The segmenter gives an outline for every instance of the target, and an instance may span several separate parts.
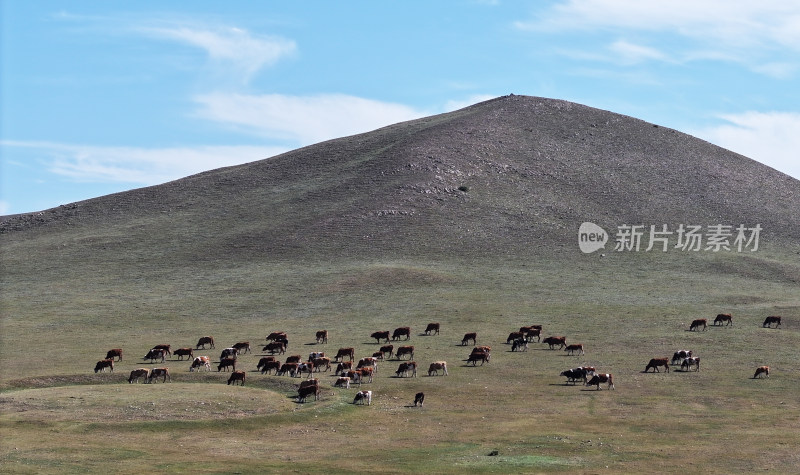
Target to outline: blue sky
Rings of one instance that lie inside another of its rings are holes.
[[[722,0],[654,2],[627,0],[374,2],[279,2],[227,1],[157,2],[0,0],[0,214],[31,212],[110,193],[166,182],[205,170],[253,161],[328,139],[369,131],[389,124],[454,110],[483,100],[510,93],[564,99],[632,116],[686,132],[757,160],[800,179],[800,2]]]

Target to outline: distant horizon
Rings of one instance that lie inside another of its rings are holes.
[[[646,4],[629,0],[557,0],[525,5],[494,0],[443,1],[421,6],[368,3],[303,5],[204,1],[170,5],[85,3],[69,4],[55,0],[0,3],[0,99],[0,215],[31,213],[105,195],[164,183],[209,170],[256,161],[323,141],[369,131],[400,122],[448,112],[508,94],[560,99],[622,114],[686,133],[757,161],[799,180],[800,164],[795,152],[800,148],[800,31],[792,27],[800,18],[800,4],[757,5],[743,0]]]

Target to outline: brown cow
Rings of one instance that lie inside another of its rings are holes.
[[[525,338],[524,337],[524,333],[520,331],[514,331],[516,332],[511,332],[507,338],[506,344],[509,344],[516,340]]]
[[[323,367],[325,368],[325,371],[330,371],[331,367],[331,363],[330,358],[324,356],[316,358],[311,360],[317,372],[320,372]]]
[[[715,319],[713,323],[714,326],[721,325],[725,322],[725,326],[732,325],[732,315],[730,314],[718,314]]]
[[[405,336],[405,340],[409,340],[410,338],[411,331],[410,327],[400,327],[395,329],[392,335],[392,340],[398,340],[403,336]]]
[[[689,330],[692,331],[702,326],[704,332],[706,330],[707,324],[707,319],[696,319],[691,322]]]
[[[437,361],[430,364],[428,374],[430,377],[434,374],[438,375],[439,370],[443,371],[444,375],[448,375],[447,367],[447,363],[444,361]]]
[[[421,408],[423,405],[425,396],[423,392],[420,392],[415,395],[414,405],[416,408],[418,403]]]
[[[359,369],[363,367],[373,367],[377,373],[378,366],[378,362],[376,357],[365,357],[360,359],[355,369]]]
[[[598,390],[600,390],[600,383],[608,383],[608,388],[613,390],[615,387],[613,381],[613,376],[610,374],[595,374],[586,384],[587,386],[596,385]]]
[[[315,401],[318,400],[321,394],[320,385],[311,385],[313,386],[300,387],[298,390],[297,403],[304,403],[307,397],[314,394]]]
[[[292,377],[296,376],[297,371],[298,363],[284,363],[276,373],[276,375],[280,376],[288,374]]]
[[[218,366],[218,372],[220,372],[224,368],[227,372],[229,367],[234,371],[236,370],[236,358],[232,358],[228,357],[226,358],[222,358]]]
[[[199,339],[195,349],[205,349],[205,344],[209,344],[211,349],[215,348],[214,344],[214,340],[212,336],[205,336],[200,338]]]
[[[380,348],[380,353],[381,353],[385,356],[388,352],[388,357],[391,358],[393,354],[394,350],[394,346],[390,344],[391,345],[385,345]]]
[[[349,362],[341,362],[337,364],[337,367],[335,373],[336,376],[343,374],[347,371],[352,369],[352,361],[347,361]]]
[[[280,361],[270,360],[271,361],[259,362],[258,368],[262,374],[267,374],[273,370],[277,373],[280,369],[282,364]]]
[[[336,387],[343,387],[349,389],[350,387],[350,378],[348,377],[338,377],[336,381],[334,382],[333,386]]]
[[[183,360],[183,357],[186,356],[190,358],[193,358],[193,349],[188,347],[184,348],[180,348],[175,350],[173,354],[178,357],[179,360]]]
[[[237,381],[239,381],[242,387],[245,383],[246,375],[245,371],[233,371],[230,376],[227,382],[228,385],[234,384],[235,386]]]
[[[373,383],[373,376],[375,371],[374,367],[367,367],[358,368],[357,371],[360,375],[359,382],[363,381],[365,378],[369,380],[366,382]]]
[[[210,360],[208,356],[198,356],[194,358],[194,359],[190,367],[190,372],[193,372],[197,368],[206,367],[207,371],[211,371],[210,364]]]
[[[417,363],[414,361],[407,362],[400,363],[396,373],[397,378],[407,376],[410,371],[411,373],[411,377],[417,377]]]
[[[299,363],[303,360],[301,355],[292,355],[287,357],[285,362],[288,363]]]
[[[105,359],[109,359],[118,358],[117,362],[122,360],[122,352],[123,350],[119,348],[115,349],[112,349],[108,351]]]
[[[296,373],[297,377],[302,377],[302,372],[308,372],[308,379],[311,379],[314,371],[314,367],[313,363],[309,362],[302,363],[298,363]]]
[[[397,349],[397,351],[395,356],[397,360],[401,359],[404,355],[409,355],[409,360],[413,359],[414,355],[414,346],[402,346]]]
[[[321,330],[316,332],[316,343],[318,344],[322,343],[323,344],[327,344],[328,340],[328,331],[326,330]]]
[[[263,347],[262,351],[268,351],[271,355],[276,353],[280,354],[284,354],[286,350],[286,345],[282,342],[278,342],[274,341]]]
[[[169,373],[169,370],[166,366],[161,368],[154,368],[151,372],[148,378],[148,382],[152,383],[154,378],[162,377],[162,382],[165,383],[168,379],[171,383],[171,377]]]
[[[113,373],[113,366],[114,360],[112,359],[105,359],[97,362],[94,371],[96,373],[105,371],[105,368],[109,368],[111,373],[112,371]]]
[[[659,366],[663,366],[666,372],[669,372],[669,358],[652,358],[647,365],[644,372],[648,372],[650,368],[654,369],[654,372],[660,372],[658,368]]]
[[[273,332],[266,336],[266,340],[269,341],[275,341],[280,339],[284,339],[288,338],[286,332],[278,331],[277,332]]]
[[[133,383],[134,381],[138,382],[139,378],[143,378],[143,382],[147,382],[150,373],[149,369],[145,368],[140,368],[131,371],[128,381],[129,383]]]
[[[771,327],[772,324],[775,323],[775,328],[776,328],[781,325],[781,316],[768,316],[765,320],[762,325],[762,327]]]
[[[532,325],[528,326],[521,327],[519,331],[523,333],[527,341],[532,341],[534,337],[540,342],[541,338],[542,325]]]
[[[490,354],[484,351],[474,351],[468,356],[467,364],[472,363],[473,366],[476,366],[477,361],[481,361],[482,366],[485,362],[489,362],[490,358]]]
[[[580,355],[584,355],[585,354],[584,349],[582,344],[570,344],[563,349],[569,353],[567,354],[572,354],[576,352]]]
[[[551,336],[544,339],[541,343],[548,344],[550,349],[554,349],[555,345],[559,345],[559,349],[566,347],[566,336]]]
[[[232,348],[236,349],[238,354],[245,354],[251,352],[251,348],[250,343],[245,341],[246,342],[238,342],[233,345],[232,344]]]
[[[300,388],[302,388],[314,386],[318,386],[319,384],[319,379],[317,378],[312,378],[301,382],[299,385]]]
[[[425,331],[425,335],[439,334],[440,328],[440,323],[429,323],[426,327]]]
[[[390,335],[389,331],[379,331],[377,332],[373,332],[370,337],[376,339],[376,340],[379,344],[381,339],[385,340],[385,342],[388,342],[390,338]]]
[[[334,359],[334,361],[339,361],[340,358],[343,361],[344,356],[348,356],[350,361],[354,361],[354,348],[350,347],[351,348],[340,348],[337,353]]]
[[[461,346],[466,346],[470,340],[472,341],[475,346],[476,342],[477,333],[473,332],[469,333],[466,333],[462,339]]]
[[[761,366],[756,369],[753,378],[754,379],[763,375],[766,375],[767,378],[769,378],[770,372],[770,367],[768,366]]]

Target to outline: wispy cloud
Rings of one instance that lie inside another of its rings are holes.
[[[41,155],[46,171],[81,182],[125,183],[141,185],[152,185],[162,183],[207,170],[250,162],[276,155],[288,151],[281,147],[239,146],[217,146],[162,148],[109,147],[42,142],[14,141],[3,141],[2,145],[10,150],[17,147],[35,150]]]

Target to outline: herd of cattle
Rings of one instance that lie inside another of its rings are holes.
[[[317,401],[321,394],[320,379],[312,376],[333,370],[333,387],[348,388],[353,384],[372,383],[379,366],[393,357],[400,363],[394,375],[399,378],[416,377],[418,364],[414,359],[414,345],[395,346],[389,343],[411,340],[411,327],[399,327],[392,332],[386,331],[374,332],[369,337],[381,345],[379,350],[356,360],[354,347],[341,347],[332,358],[321,352],[311,352],[306,360],[300,355],[287,356],[283,362],[277,357],[286,353],[289,343],[287,333],[278,331],[269,334],[261,351],[270,354],[261,357],[256,366],[256,371],[277,376],[306,377],[298,386],[297,401],[304,402],[312,394]],[[214,337],[205,336],[200,338],[195,346],[173,349],[167,344],[157,345],[147,351],[144,360],[164,363],[167,357],[174,356],[179,361],[191,361],[188,371],[212,371],[212,359],[205,355],[194,356],[196,350],[215,349]],[[585,355],[583,344],[566,344],[566,336],[549,336],[542,339],[542,325],[529,325],[510,333],[505,343],[510,344],[512,352],[528,350],[529,343],[535,342],[547,345],[551,350],[562,349],[569,354]],[[226,384],[245,385],[246,371],[237,368],[237,363],[241,367],[239,357],[252,352],[250,342],[242,341],[223,349],[216,365],[218,372],[231,370]],[[659,367],[669,373],[671,365],[679,365],[682,371],[700,371],[700,358],[690,350],[677,350],[671,358],[651,358],[643,372],[660,372]],[[580,381],[587,386],[594,386],[600,391],[600,384],[607,384],[608,389],[615,389],[613,374],[598,372],[595,367],[583,366],[562,371],[559,375],[566,378],[566,384],[575,384]],[[491,362],[491,346],[477,345],[477,332],[465,333],[461,341],[462,346],[473,345],[465,365],[476,366]],[[140,368],[130,371],[128,383],[140,382],[149,383],[171,381],[169,367]],[[114,363],[123,360],[123,349],[117,348],[108,351],[105,358],[96,363],[94,373],[114,370]],[[428,367],[428,376],[448,375],[447,361],[432,361]],[[373,391],[358,390],[352,403],[371,405]],[[733,319],[730,314],[718,314],[712,325],[733,325]],[[778,328],[781,324],[781,316],[768,316],[763,323],[764,328]],[[696,319],[690,323],[689,331],[706,330],[708,324],[706,319]],[[429,323],[422,335],[439,335],[440,323]],[[769,377],[770,366],[759,366],[752,378]],[[327,344],[328,330],[319,330],[315,334],[317,344]],[[423,405],[425,394],[420,392],[415,395],[414,406]]]

